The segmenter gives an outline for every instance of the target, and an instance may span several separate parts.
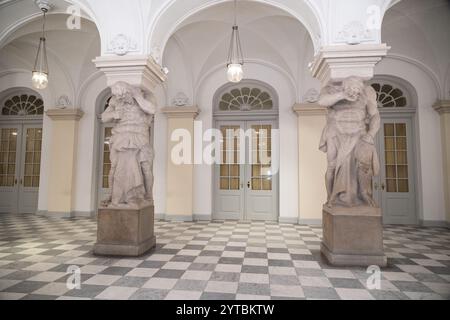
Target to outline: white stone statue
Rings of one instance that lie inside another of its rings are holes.
[[[341,85],[329,84],[323,89],[319,100],[319,104],[328,108],[328,119],[320,143],[320,150],[327,153],[328,167],[326,175],[326,185],[328,196],[327,206],[331,207],[338,206],[349,207],[366,206],[377,207],[372,195],[372,177],[379,174],[380,164],[374,143],[374,139],[380,128],[380,117],[377,105],[377,98],[375,90],[370,86],[366,86],[361,78],[354,77],[345,78]]]
[[[151,203],[153,199],[152,191],[153,187],[153,164],[154,154],[150,138],[150,131],[156,109],[155,103],[148,99],[140,88],[136,88],[124,82],[118,82],[112,86],[112,97],[106,110],[102,115],[102,123],[114,122],[110,144],[110,158],[112,167],[109,176],[109,182],[112,192],[110,198],[103,202],[104,207],[118,207],[133,208],[141,206],[146,203]]]

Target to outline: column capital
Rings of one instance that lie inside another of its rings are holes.
[[[107,85],[110,86],[114,85],[117,81],[123,81],[128,83],[131,85],[140,87],[145,90],[151,90],[165,81],[167,77],[161,66],[155,62],[153,58],[147,55],[127,55],[125,56],[100,56],[93,60],[93,61],[97,68],[105,73],[107,80]]]
[[[295,103],[293,107],[293,111],[299,116],[310,116],[327,115],[328,112],[326,107],[324,107],[316,103]]]
[[[433,106],[433,107],[440,115],[450,113],[450,100],[438,100]]]
[[[313,76],[318,79],[324,84],[330,81],[341,81],[350,76],[357,76],[367,80],[373,78],[375,65],[385,56],[390,48],[385,44],[359,44],[357,45],[342,45],[324,46],[316,56],[310,66],[310,70]]]
[[[66,120],[71,120],[78,121],[83,117],[84,113],[81,109],[50,109],[45,112],[48,117],[55,121]]]
[[[169,118],[191,118],[195,119],[198,115],[200,112],[199,108],[196,106],[186,106],[182,107],[168,107],[162,108],[162,113],[163,113]]]

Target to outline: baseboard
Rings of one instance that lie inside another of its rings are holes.
[[[437,227],[450,228],[450,223],[446,221],[442,221],[424,220],[420,220],[420,226],[427,227]]]
[[[36,215],[49,218],[67,218],[65,219],[72,218],[94,218],[96,217],[96,213],[95,211],[89,212],[76,211],[68,212],[56,212],[42,211],[36,211]]]
[[[155,213],[155,220],[164,220],[165,218],[165,214],[163,213]]]
[[[193,217],[194,221],[212,221],[212,215],[194,214]]]
[[[279,217],[278,222],[282,224],[297,224],[298,222],[298,218],[294,217]]]
[[[322,219],[299,219],[298,222],[298,224],[303,225],[318,226],[322,226]]]
[[[175,215],[171,215],[165,214],[163,220],[171,222],[190,222],[194,221],[193,216]]]

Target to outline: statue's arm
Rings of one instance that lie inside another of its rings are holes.
[[[114,98],[112,98],[108,107],[102,114],[101,119],[103,123],[107,123],[112,122],[115,120],[121,119],[119,114],[116,110],[115,105]]]
[[[142,92],[142,90],[138,89],[137,89],[134,94],[134,97],[136,101],[143,111],[148,114],[153,115],[156,113],[156,106],[150,101],[146,99],[145,98]]]
[[[378,108],[377,101],[377,95],[374,89],[370,86],[369,85],[366,89],[367,101],[367,112],[369,116],[370,121],[369,122],[369,127],[368,134],[372,139],[373,140],[380,129],[381,125],[381,119]]]
[[[339,90],[336,89],[336,87],[330,86],[326,86],[322,91],[320,95],[320,97],[318,103],[320,105],[328,108],[333,106],[334,105],[338,102],[345,99],[345,95],[343,91]]]

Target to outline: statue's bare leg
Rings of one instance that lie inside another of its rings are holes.
[[[154,182],[153,171],[153,167],[152,162],[147,161],[142,163],[141,163],[143,175],[144,175],[145,191],[146,189],[145,199],[150,201],[153,200],[153,186]]]
[[[371,168],[370,170],[370,165],[360,164],[359,163],[358,170],[358,183],[360,191],[360,195],[363,201],[370,206],[375,207],[377,206],[373,198],[372,193],[372,176],[373,176]]]
[[[328,141],[327,146],[328,150],[327,151],[328,166],[325,179],[326,179],[327,199],[327,204],[328,206],[332,206],[332,205],[335,200],[336,199],[332,196],[335,177],[336,165],[337,153],[337,149],[334,143],[333,142],[335,141]]]

